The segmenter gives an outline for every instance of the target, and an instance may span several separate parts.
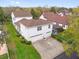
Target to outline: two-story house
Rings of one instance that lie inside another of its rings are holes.
[[[39,19],[33,19],[31,14],[29,13],[31,12],[25,12],[27,11],[18,10],[20,11],[16,11],[12,12],[11,17],[12,15],[12,20],[13,24],[18,32],[23,36],[26,40],[34,42],[41,39],[46,39],[46,38],[51,36],[52,32],[52,31],[54,28],[55,27],[61,27],[65,29],[67,28],[67,24],[65,23],[63,22],[65,22],[65,18],[64,17],[66,16],[55,15],[52,13],[43,13],[40,17]]]

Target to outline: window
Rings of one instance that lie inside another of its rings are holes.
[[[59,24],[59,26],[62,26],[62,24]]]
[[[39,26],[37,27],[37,31],[39,31],[43,29],[41,28],[43,27]]]
[[[48,28],[50,28],[51,27],[49,23]]]

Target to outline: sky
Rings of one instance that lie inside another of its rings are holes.
[[[61,7],[65,7],[70,8],[79,6],[79,0],[0,0],[0,6],[5,7],[10,7],[12,6],[16,7],[14,6],[23,7],[49,7],[54,6]]]

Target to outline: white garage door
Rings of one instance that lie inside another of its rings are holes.
[[[51,36],[51,32],[46,32],[48,33],[44,33],[43,36],[46,38]]]
[[[33,42],[37,42],[35,41],[39,40],[43,39],[43,35],[39,35],[37,36],[32,37],[29,39]]]

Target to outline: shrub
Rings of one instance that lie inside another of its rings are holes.
[[[22,36],[19,37],[23,40],[26,39]]]
[[[55,37],[58,41],[62,42],[63,40],[61,36],[55,36]]]
[[[61,42],[63,42],[64,38],[61,34],[55,35],[51,34],[51,36]]]
[[[16,31],[16,36],[18,37],[22,36],[17,32]]]
[[[20,37],[22,35],[18,34],[17,33],[17,37]]]
[[[23,36],[21,42],[25,44],[30,45],[31,43],[31,41],[27,41]]]
[[[26,41],[26,44],[29,45],[31,44],[31,41]]]
[[[72,39],[68,39],[67,42],[69,44],[71,44],[75,41]]]
[[[57,28],[58,33],[63,32],[65,30],[62,28]]]

